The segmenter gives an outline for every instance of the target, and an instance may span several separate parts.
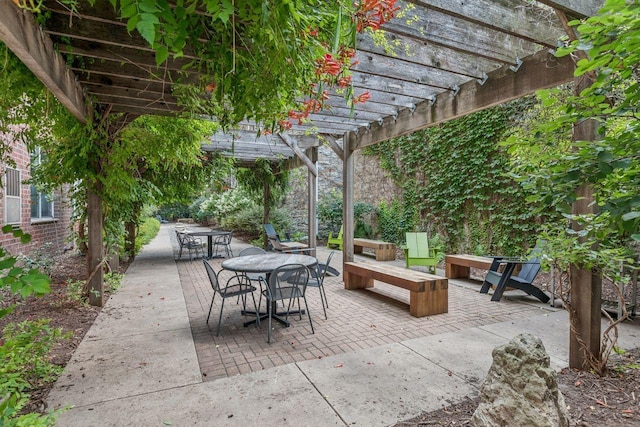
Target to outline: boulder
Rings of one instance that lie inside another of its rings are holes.
[[[558,388],[556,372],[550,366],[550,360],[540,339],[530,334],[521,334],[506,344],[495,348],[492,353],[493,363],[481,387],[480,394],[480,403],[472,418],[473,423],[478,427],[492,426],[569,427],[569,418],[563,396]]]

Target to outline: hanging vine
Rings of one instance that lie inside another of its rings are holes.
[[[402,190],[403,209],[410,211],[416,210],[421,224],[419,228],[444,236],[448,251],[457,252],[514,254],[521,253],[535,237],[541,220],[526,203],[527,193],[508,175],[509,158],[505,150],[498,145],[506,131],[514,124],[513,119],[531,103],[531,99],[517,101],[477,113],[367,148],[365,153],[379,156],[382,168],[388,171],[395,182]]]

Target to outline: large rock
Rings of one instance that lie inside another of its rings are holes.
[[[556,372],[550,366],[550,361],[542,342],[539,338],[529,334],[520,334],[508,343],[493,350],[493,363],[481,387],[479,405],[473,416],[472,420],[477,427],[492,426],[526,426],[530,427],[569,426],[569,418],[563,396],[558,388]]]

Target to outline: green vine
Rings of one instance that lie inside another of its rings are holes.
[[[509,156],[498,144],[507,130],[514,125],[513,120],[533,103],[529,98],[483,111],[434,127],[420,131],[367,148],[365,154],[378,156],[382,168],[388,171],[395,182],[402,190],[402,207],[405,223],[415,213],[416,229],[443,236],[447,251],[492,254],[520,254],[535,238],[541,219],[526,202],[527,194],[509,175]]]

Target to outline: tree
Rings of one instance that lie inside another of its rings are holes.
[[[640,131],[638,110],[640,97],[638,41],[640,37],[640,4],[616,0],[607,0],[599,14],[584,21],[570,22],[579,36],[558,51],[558,55],[573,55],[577,60],[575,95],[562,94],[560,89],[538,92],[544,106],[557,110],[558,115],[534,128],[529,137],[518,136],[517,150],[527,145],[536,145],[536,164],[521,159],[519,173],[522,184],[534,191],[534,198],[549,201],[572,222],[572,228],[553,228],[544,235],[549,241],[549,254],[566,273],[571,289],[570,311],[572,340],[570,363],[573,368],[604,370],[607,355],[615,343],[615,339],[605,339],[601,348],[597,339],[599,332],[599,275],[608,275],[615,283],[624,280],[620,275],[620,265],[633,269],[637,263],[640,220]],[[590,309],[576,308],[577,300],[587,296],[594,300]],[[597,132],[597,138],[581,138],[576,130],[590,129],[585,135]],[[584,285],[585,276],[593,276],[592,271],[597,276],[589,287]]]

